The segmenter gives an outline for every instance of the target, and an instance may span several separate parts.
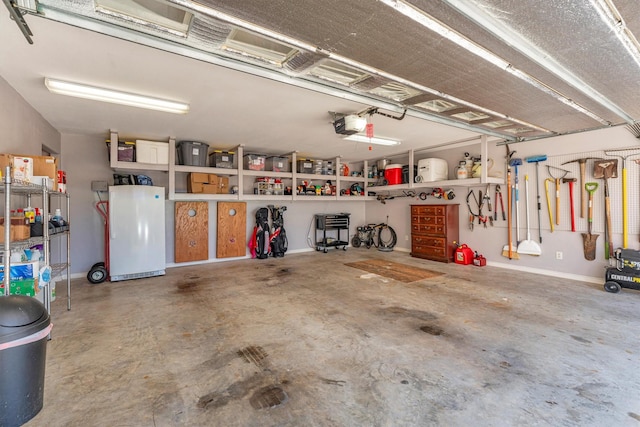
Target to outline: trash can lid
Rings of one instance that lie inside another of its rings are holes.
[[[45,306],[33,297],[18,295],[0,296],[0,343],[4,343],[28,336],[44,329],[49,325],[50,321],[49,315],[46,310]]]

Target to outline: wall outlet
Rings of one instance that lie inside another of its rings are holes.
[[[405,241],[408,241],[409,240],[409,236],[407,235],[405,235]]]
[[[563,252],[561,251],[556,251],[556,259],[558,260],[562,260],[563,258]]]

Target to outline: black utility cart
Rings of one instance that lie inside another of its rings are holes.
[[[341,247],[344,251],[348,245],[350,214],[348,213],[340,213],[336,214],[315,214],[316,226],[316,250],[318,251],[323,250],[326,254],[329,247]],[[337,235],[334,239],[334,237],[327,236],[327,231],[332,231],[336,229]],[[341,231],[346,229],[346,235],[343,241],[341,237]],[[319,234],[321,234],[321,240],[318,240]]]

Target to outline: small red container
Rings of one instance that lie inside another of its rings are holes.
[[[473,260],[473,264],[476,266],[486,266],[486,258],[482,255],[477,255]]]
[[[474,257],[474,253],[466,244],[462,244],[455,250],[454,257],[454,261],[459,264],[466,265],[472,264]]]
[[[402,184],[402,165],[396,164],[390,164],[385,168],[384,173],[384,177],[388,185],[393,185]]]

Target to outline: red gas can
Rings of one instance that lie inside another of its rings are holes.
[[[474,252],[465,244],[461,244],[456,250],[454,254],[454,259],[456,263],[466,265],[472,264],[474,257]]]

